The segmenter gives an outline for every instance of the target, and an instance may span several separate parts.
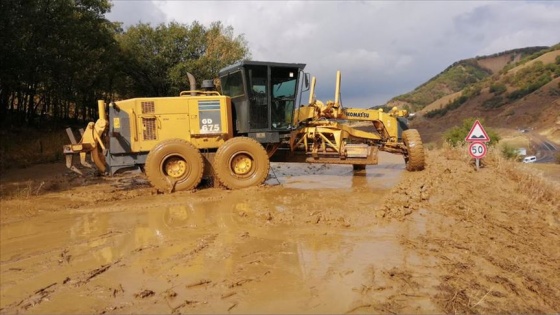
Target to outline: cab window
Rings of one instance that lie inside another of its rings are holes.
[[[244,95],[242,74],[241,70],[236,72],[232,73],[225,76],[221,77],[222,93],[233,98]]]

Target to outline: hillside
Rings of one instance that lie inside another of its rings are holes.
[[[477,57],[463,60],[456,62],[434,77],[410,92],[402,95],[397,96],[388,102],[387,106],[406,105],[413,111],[417,111],[445,96],[458,92],[471,85],[479,82],[500,71],[505,67],[535,53],[549,48],[547,47],[529,47],[507,51],[489,56]]]
[[[513,50],[489,56],[474,58],[457,62],[438,75],[409,93],[395,97],[387,105],[408,108],[417,112],[416,118],[411,122],[411,126],[420,130],[425,142],[439,142],[444,131],[451,127],[459,124],[466,118],[476,117],[485,121],[485,126],[510,130],[521,129],[531,129],[547,135],[553,141],[560,142],[560,44],[549,48],[535,47]]]

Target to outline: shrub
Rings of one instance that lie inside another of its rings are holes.
[[[549,90],[549,95],[552,96],[560,96],[560,81],[559,83],[559,87],[551,87]]]
[[[504,100],[502,96],[498,96],[494,97],[485,101],[482,105],[485,108],[489,109],[498,108],[505,104]]]
[[[437,109],[430,111],[423,116],[428,117],[426,118],[440,117],[444,116],[449,110],[453,110],[458,108],[470,98],[465,94],[470,93],[476,93],[476,89],[474,90],[467,90],[463,91],[462,95],[451,102],[448,103],[445,107],[438,109]]]
[[[501,148],[501,152],[503,157],[510,160],[514,160],[518,158],[519,157],[518,150],[514,147],[508,144],[504,144]]]
[[[448,143],[453,146],[457,146],[463,144],[468,134],[476,119],[477,118],[466,118],[460,126],[456,126],[451,128],[444,133],[444,140]],[[497,133],[491,129],[485,128],[485,130],[490,138],[488,145],[492,146],[498,143],[501,139]],[[480,119],[480,121],[482,125],[484,120]]]
[[[505,92],[507,89],[506,85],[498,82],[499,83],[492,84],[490,87],[490,92],[496,94],[494,95],[499,95]]]

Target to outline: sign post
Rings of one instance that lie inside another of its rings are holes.
[[[480,163],[481,158],[485,157],[487,150],[486,142],[491,141],[488,135],[482,126],[478,119],[476,120],[473,125],[469,133],[465,139],[465,141],[470,142],[469,149],[469,154],[475,159],[476,163],[476,168],[478,172]]]

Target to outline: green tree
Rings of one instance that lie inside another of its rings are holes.
[[[250,56],[246,41],[242,35],[233,36],[233,28],[223,26],[220,22],[216,22],[206,27],[195,21],[190,25],[177,23],[161,24],[154,28],[147,24],[141,23],[131,27],[117,37],[122,50],[123,56],[122,71],[126,76],[118,91],[121,97],[142,96],[175,96],[182,90],[188,90],[189,86],[187,76],[187,71],[191,73],[199,80],[216,78],[220,68]]]
[[[83,119],[92,114],[94,105],[89,102],[99,97],[104,88],[106,68],[110,55],[115,51],[116,43],[113,38],[114,25],[105,19],[104,15],[110,8],[109,0],[29,0],[25,1],[11,0],[3,0],[0,4],[0,48],[1,62],[0,67],[0,118],[4,121],[8,119],[17,124],[34,124],[47,116],[55,118],[75,118],[79,116]],[[3,127],[10,126],[4,123]]]
[[[138,96],[158,96],[177,95],[179,91],[188,89],[187,71],[193,73],[199,80],[215,78],[219,69],[236,61],[249,57],[249,52],[243,36],[233,36],[233,29],[216,22],[206,27],[197,22],[187,25],[177,23],[163,24],[153,27],[147,24],[139,24],[123,32],[119,23],[113,23],[104,18],[110,7],[109,0],[1,0],[0,5],[0,65],[0,119],[4,128],[14,125],[34,124],[49,116],[57,120],[78,119],[83,121],[95,119],[97,115],[96,100]]]

